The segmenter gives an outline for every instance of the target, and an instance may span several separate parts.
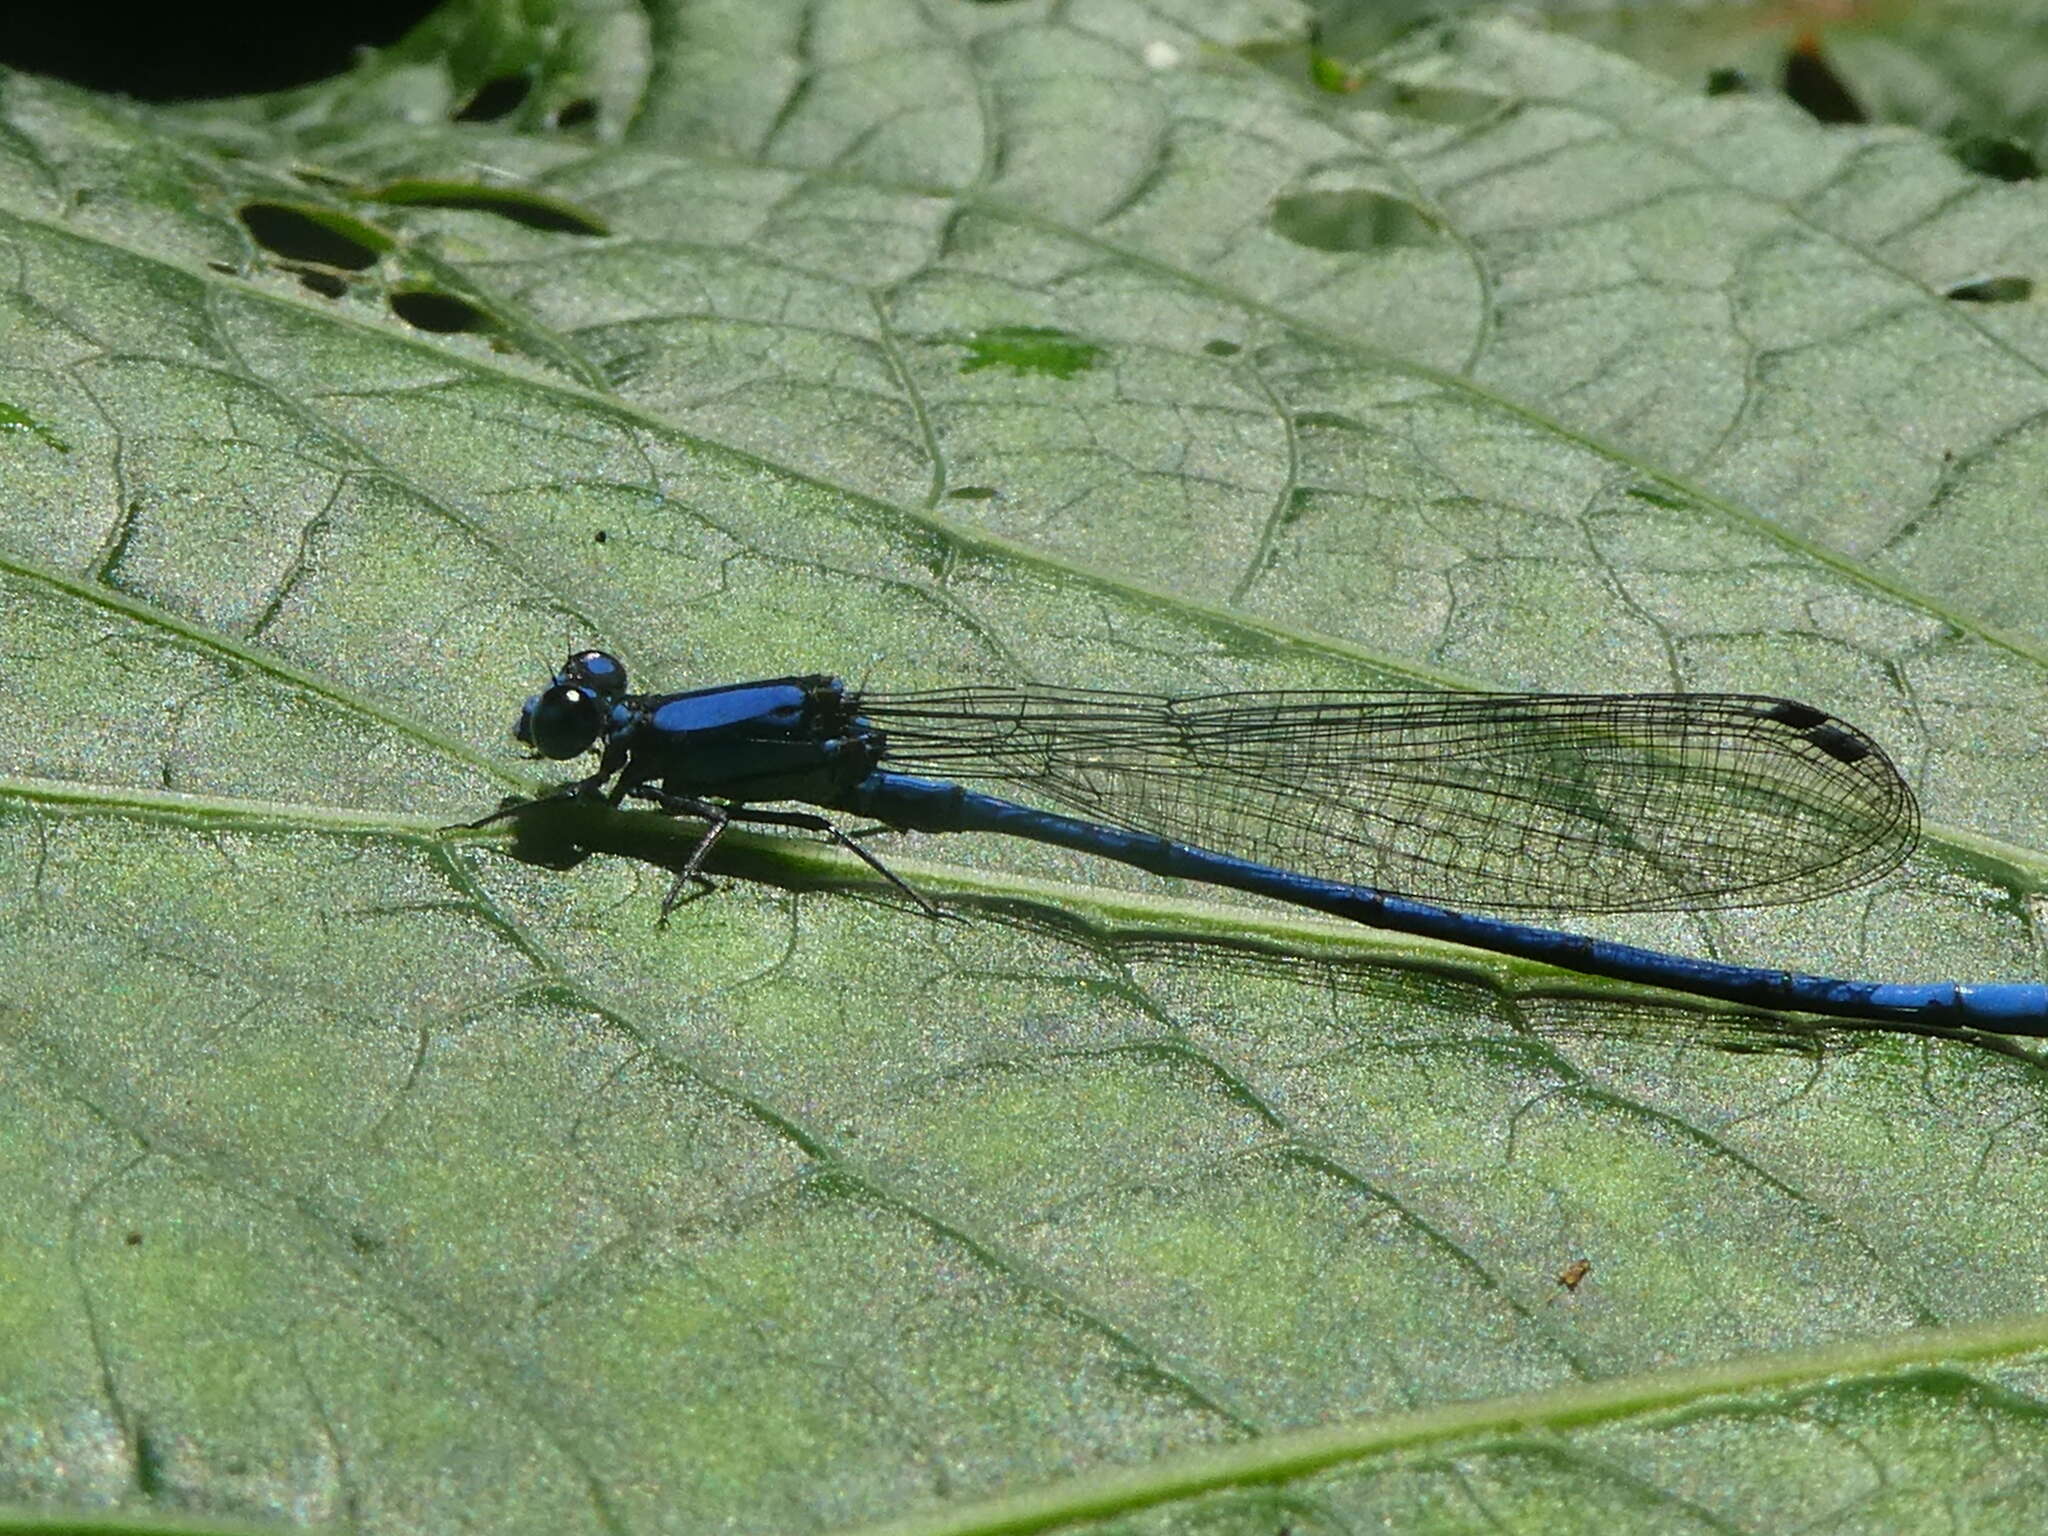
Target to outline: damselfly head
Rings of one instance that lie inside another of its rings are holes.
[[[558,683],[525,703],[515,727],[515,736],[545,757],[558,760],[573,758],[590,749],[603,731],[610,704],[590,687]]]

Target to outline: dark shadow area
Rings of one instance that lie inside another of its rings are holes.
[[[394,292],[389,296],[390,309],[402,320],[418,329],[441,333],[489,330],[489,318],[483,311],[457,295],[425,289],[407,289]]]
[[[357,0],[350,5],[296,8],[254,4],[247,0],[194,0],[182,5],[140,6],[81,0],[70,5],[14,5],[0,29],[0,64],[150,101],[218,97],[275,91],[327,78],[350,67],[359,48],[387,46],[434,9],[433,0]]]
[[[531,91],[532,80],[524,75],[503,75],[486,81],[455,115],[455,121],[474,122],[493,122],[508,117],[523,104]]]
[[[241,221],[257,243],[282,259],[353,271],[365,270],[395,245],[391,237],[362,222],[317,206],[251,201],[236,210]]]
[[[1444,959],[1378,960],[1301,949],[1261,936],[1202,935],[1118,921],[1026,898],[931,891],[946,920],[1008,928],[1087,950],[1108,970],[1158,966],[1244,978],[1283,979],[1329,999],[1351,999],[1362,1010],[1394,1005],[1423,1012],[1455,995],[1493,1010],[1512,1038],[1547,1047],[1598,1050],[1605,1044],[1749,1055],[1784,1055],[1815,1062],[1880,1047],[1887,1037],[1917,1038],[1971,1047],[2039,1071],[2048,1061],[2026,1042],[1973,1029],[1846,1021],[1772,1012],[1559,975],[1555,981],[1502,991],[1447,950]],[[513,821],[514,838],[501,852],[530,865],[569,871],[594,854],[625,857],[679,874],[702,834],[702,823],[648,811],[611,809],[592,801],[556,801]],[[711,883],[678,905],[668,925],[686,924],[692,901],[717,898],[718,887],[735,878],[795,893],[828,893],[897,907],[908,933],[934,921],[872,875],[802,839],[733,829],[725,835],[703,868]],[[660,926],[659,903],[649,900],[649,934]]]

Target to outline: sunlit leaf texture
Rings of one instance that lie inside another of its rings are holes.
[[[455,0],[404,44],[292,96],[153,109],[22,76],[0,78],[0,1490],[13,1514],[400,1532],[847,1532],[879,1525],[1166,1532],[2028,1530],[2048,1516],[2042,1066],[2023,1044],[1815,1029],[1386,936],[989,839],[877,838],[868,845],[952,916],[941,923],[817,839],[734,833],[710,893],[655,921],[693,830],[643,810],[443,833],[578,769],[523,760],[509,726],[569,648],[603,644],[652,689],[818,670],[891,687],[1722,689],[1806,699],[1883,741],[1924,801],[1926,842],[1882,884],[1789,908],[1588,919],[1600,934],[1765,964],[1896,979],[2040,977],[2048,638],[2048,200],[1911,126],[1823,127],[1770,90],[1713,91],[1525,18],[1421,22],[1335,60],[1287,3]]]

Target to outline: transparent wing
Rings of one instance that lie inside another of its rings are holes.
[[[1663,910],[1797,902],[1870,882],[1899,865],[1918,838],[1918,807],[1883,749],[1855,728],[1804,704],[1764,697],[1712,694],[1572,695],[1278,692],[1173,698],[1082,690],[967,689],[858,697],[859,712],[887,735],[886,767],[964,781],[1002,783],[1011,797],[1253,860],[1429,900],[1484,908],[1595,911]]]

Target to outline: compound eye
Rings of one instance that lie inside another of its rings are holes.
[[[622,663],[608,653],[594,649],[577,653],[569,657],[557,679],[557,683],[584,687],[608,701],[624,696],[627,685],[626,670]]]
[[[547,758],[559,760],[573,758],[588,750],[603,732],[607,710],[606,702],[589,688],[557,684],[526,704],[515,727],[515,735]]]

